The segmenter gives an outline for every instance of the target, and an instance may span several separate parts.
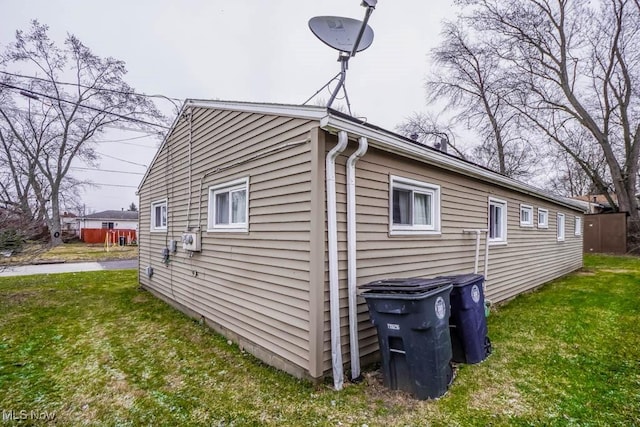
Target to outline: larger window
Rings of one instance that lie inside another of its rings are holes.
[[[557,216],[557,240],[560,241],[564,241],[565,239],[565,215],[562,213],[558,213]]]
[[[390,183],[390,234],[436,234],[440,232],[440,186],[401,177],[391,176]]]
[[[167,203],[166,199],[161,201],[157,201],[152,203],[151,208],[151,231],[165,231],[167,228]]]
[[[488,218],[489,222],[488,226],[489,230],[489,241],[493,243],[507,243],[507,202],[505,201],[493,198],[489,198],[489,213]]]
[[[208,231],[243,232],[248,231],[248,209],[249,177],[217,185],[209,188],[209,198]]]

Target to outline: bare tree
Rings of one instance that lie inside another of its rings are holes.
[[[506,83],[507,77],[503,68],[504,61],[490,48],[474,41],[476,34],[469,35],[463,21],[444,23],[442,43],[430,53],[436,69],[429,77],[425,85],[429,95],[428,99],[431,105],[441,100],[446,100],[446,108],[451,108],[455,111],[454,122],[472,130],[482,138],[481,144],[473,150],[473,157],[475,161],[508,176],[521,177],[529,174],[536,158],[532,145],[520,135],[519,115],[509,105],[509,98],[513,89]]]
[[[607,194],[611,205],[629,214],[634,225],[639,223],[637,192],[638,163],[640,151],[640,3],[636,0],[603,0],[594,4],[576,0],[514,0],[507,2],[492,0],[466,0],[458,2],[471,7],[464,22],[484,32],[483,43],[510,66],[509,86],[516,89],[519,97],[511,97],[512,105],[525,120],[542,135],[562,148],[584,171],[598,190]],[[599,162],[581,152],[574,138],[582,134],[581,129],[589,133],[591,143],[598,147],[599,157],[606,161],[606,174],[601,170]],[[618,202],[607,192],[609,177]]]
[[[9,45],[1,58],[0,98],[4,100],[0,105],[0,161],[9,166],[11,184],[0,188],[1,203],[18,203],[25,215],[46,220],[50,232],[52,246],[62,243],[60,225],[60,206],[65,197],[73,199],[73,192],[80,185],[69,174],[70,163],[77,157],[91,163],[98,157],[91,143],[93,138],[102,132],[106,126],[125,121],[130,126],[147,127],[154,124],[147,120],[162,120],[161,115],[150,100],[134,91],[124,80],[126,70],[123,62],[112,58],[102,58],[94,54],[73,35],[68,35],[61,49],[47,35],[48,27],[33,20],[29,32],[17,31],[15,42]],[[31,78],[25,81],[20,74],[7,72],[21,66],[27,68]]]

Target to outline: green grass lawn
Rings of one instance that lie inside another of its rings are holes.
[[[585,269],[499,307],[488,319],[495,353],[479,365],[461,366],[448,393],[436,401],[416,401],[399,392],[385,390],[376,371],[367,371],[364,382],[335,393],[328,385],[313,385],[267,367],[240,349],[143,291],[137,290],[136,271],[110,271],[70,274],[0,278],[0,408],[5,416],[28,417],[23,424],[62,425],[328,425],[359,426],[432,425],[436,426],[499,425],[640,426],[640,260],[636,258],[590,256],[585,259]],[[31,411],[41,416],[55,414],[55,421],[34,420]],[[14,425],[19,422],[6,420],[1,425]]]

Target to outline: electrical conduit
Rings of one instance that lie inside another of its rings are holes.
[[[350,342],[351,368],[351,378],[354,382],[360,379],[360,363],[359,350],[358,323],[356,281],[357,277],[356,250],[357,237],[356,232],[356,193],[355,164],[366,152],[368,148],[368,142],[366,137],[359,137],[359,148],[348,158],[346,166],[347,182],[347,237],[348,259],[348,295]]]
[[[339,286],[338,265],[338,246],[337,223],[336,186],[335,164],[337,156],[344,151],[348,143],[348,137],[346,132],[340,131],[338,134],[338,143],[326,156],[325,170],[326,176],[328,244],[329,272],[330,304],[331,340],[332,356],[332,362],[334,385],[335,390],[341,390],[343,386],[343,367],[341,347],[340,324]]]

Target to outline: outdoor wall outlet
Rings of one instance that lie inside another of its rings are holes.
[[[176,253],[177,251],[177,241],[172,239],[173,240],[169,240],[168,246],[171,253]]]

